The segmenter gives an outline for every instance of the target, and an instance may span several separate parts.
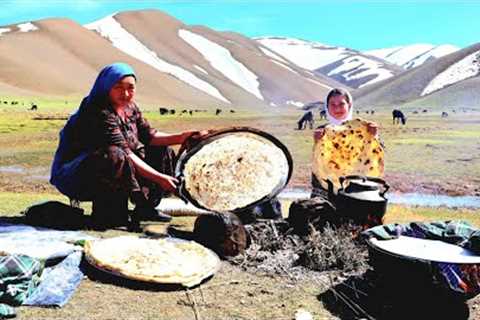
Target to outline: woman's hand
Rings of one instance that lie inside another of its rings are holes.
[[[179,181],[175,178],[171,176],[162,174],[161,176],[156,179],[156,182],[164,191],[172,193],[176,193]]]
[[[376,123],[372,122],[368,122],[367,125],[367,129],[369,133],[376,137],[378,134],[378,125]]]
[[[209,134],[209,130],[199,130],[201,131],[195,130],[191,130],[189,131],[185,131],[181,133],[181,140],[180,144],[183,144],[187,139],[192,138],[196,139],[200,139],[204,136]]]
[[[314,142],[318,141],[318,140],[322,139],[325,134],[325,129],[323,128],[318,128],[314,131],[313,138],[314,138]]]

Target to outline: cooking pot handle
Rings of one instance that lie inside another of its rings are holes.
[[[179,182],[177,186],[177,192],[178,197],[186,203],[188,203],[186,196],[184,196],[185,182],[183,175],[179,175],[181,176],[176,177]]]
[[[385,193],[389,190],[390,187],[383,179],[375,177],[367,177],[367,179],[371,181],[376,182],[383,185],[384,189],[383,192],[382,192],[379,194],[383,197]]]
[[[340,184],[342,188],[344,188],[343,184],[345,180],[346,180],[360,179],[364,181],[367,179],[365,176],[357,175],[351,175],[347,176],[340,176],[339,179]]]

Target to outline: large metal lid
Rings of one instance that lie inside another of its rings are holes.
[[[179,189],[180,196],[200,208],[217,212],[234,212],[243,211],[273,198],[285,187],[292,175],[293,163],[291,156],[287,148],[275,137],[263,131],[248,127],[234,127],[217,131],[207,136],[190,150],[181,153],[176,166],[176,176],[181,182]]]

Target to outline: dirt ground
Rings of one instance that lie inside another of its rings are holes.
[[[332,288],[341,288],[350,284],[349,276],[336,272],[308,272],[302,279],[295,279],[291,274],[273,275],[248,271],[224,261],[218,273],[200,286],[187,291],[183,289],[141,285],[110,277],[87,268],[87,276],[68,304],[61,309],[18,307],[19,319],[246,319],[294,319],[297,312],[302,309],[310,313],[314,319],[375,319],[367,312],[363,313],[342,296],[332,293]],[[479,129],[480,114],[451,116],[448,120],[433,114],[426,116],[410,117],[406,127],[393,126],[388,112],[378,112],[370,119],[380,124],[380,134],[386,145],[386,180],[391,186],[392,192],[414,192],[453,195],[480,195]],[[57,140],[58,132],[65,121],[34,121],[29,113],[10,113],[6,110],[0,110],[3,114],[0,118],[0,194],[4,202],[0,205],[0,215],[18,216],[19,212],[34,201],[59,194],[48,182],[49,168]],[[245,115],[187,118],[163,118],[152,112],[146,112],[147,116],[153,125],[167,132],[189,129],[218,128],[247,125],[270,132],[287,145],[294,159],[294,174],[288,186],[305,188],[310,185],[312,138],[312,130],[294,131],[295,123],[300,113],[292,112],[282,115]],[[469,319],[480,319],[480,297],[468,301]],[[108,237],[130,234],[122,230],[110,230],[106,232],[86,232],[99,237]],[[192,227],[192,218],[176,218],[173,223]],[[382,319],[394,319],[387,316],[396,310],[385,305],[382,310],[387,315]],[[412,213],[410,217],[419,218],[423,213],[416,209],[409,209]],[[349,297],[355,302],[362,303],[358,292]],[[441,212],[433,210],[437,218],[441,216]]]

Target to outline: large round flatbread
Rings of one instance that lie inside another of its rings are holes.
[[[258,134],[242,131],[229,133],[218,137],[205,145],[188,159],[183,170],[185,188],[190,195],[201,207],[218,212],[228,212],[243,208],[272,194],[275,190],[279,191],[288,181],[290,166],[287,156],[283,150],[266,138]]]
[[[167,284],[180,284],[186,287],[190,287],[198,284],[206,278],[214,274],[219,268],[220,260],[214,252],[195,242],[172,238],[156,239],[140,238],[133,236],[122,236],[113,238],[99,240],[87,241],[84,249],[87,261],[101,270],[134,280]]]
[[[361,119],[356,119],[347,122],[341,125],[326,125],[324,136],[315,142],[313,153],[312,170],[317,179],[326,190],[328,185],[322,180],[327,179],[333,182],[336,191],[340,185],[338,177],[352,175],[360,175],[372,177],[383,177],[384,171],[384,152],[379,140],[368,131],[368,122]]]

